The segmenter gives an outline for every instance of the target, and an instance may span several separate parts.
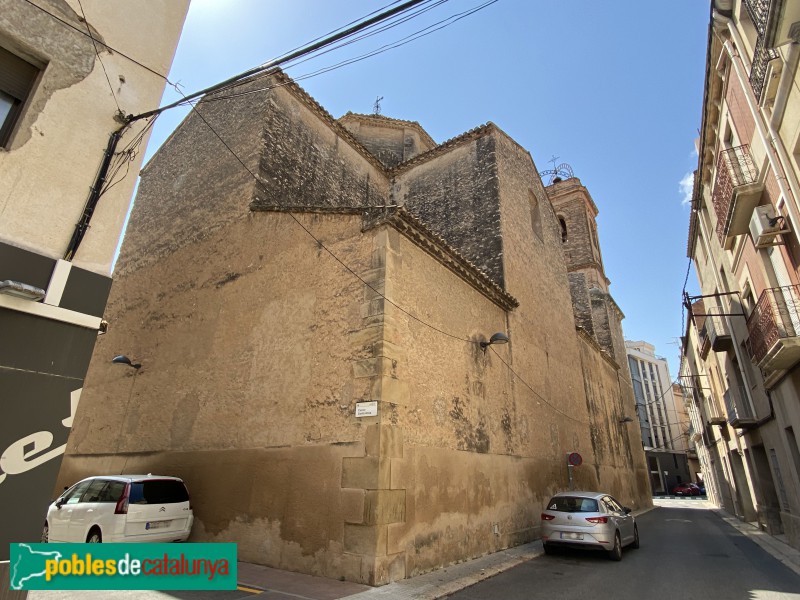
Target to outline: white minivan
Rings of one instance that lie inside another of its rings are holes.
[[[93,476],[80,481],[67,490],[49,506],[42,536],[42,542],[75,542],[79,543],[122,542],[183,542],[189,537],[194,519],[187,490],[183,481],[177,477],[143,475]]]

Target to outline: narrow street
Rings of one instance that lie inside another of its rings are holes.
[[[540,598],[563,600],[593,598],[623,600],[725,599],[732,600],[800,599],[800,576],[782,564],[753,541],[729,525],[712,511],[705,502],[678,501],[672,506],[658,507],[637,519],[641,537],[641,549],[626,548],[621,562],[612,562],[603,552],[572,551],[536,558],[450,596],[454,600],[506,600]]]

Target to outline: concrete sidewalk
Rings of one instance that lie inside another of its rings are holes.
[[[271,598],[281,598],[281,594],[286,594],[285,598],[300,598],[306,600],[335,600],[343,597],[349,600],[433,600],[440,599],[543,554],[542,542],[538,540],[531,543],[498,552],[380,587],[373,587],[288,572],[240,563],[239,580],[242,588],[269,591]],[[712,510],[723,520],[758,544],[775,558],[800,575],[800,552],[782,541],[735,517],[716,507],[704,498],[668,497],[653,498],[654,508],[688,508]],[[652,509],[635,512],[637,517]]]
[[[501,551],[475,559],[379,587],[373,587],[325,578],[283,571],[239,562],[239,584],[242,591],[267,591],[270,598],[299,598],[303,600],[334,600],[345,597],[349,600],[381,599],[402,600],[433,600],[446,596],[543,554],[542,542],[538,541]]]
[[[446,567],[435,571],[379,587],[374,587],[332,579],[291,572],[243,562],[238,563],[239,592],[89,592],[29,592],[30,600],[118,599],[159,600],[201,598],[241,598],[261,594],[273,600],[336,600],[343,598],[350,600],[434,600],[447,596],[543,554],[542,542],[538,540],[533,542]],[[716,507],[706,500],[683,498],[662,498],[653,499],[654,507],[704,509],[713,511],[723,520],[756,543],[800,576],[800,552],[782,541],[735,517]],[[634,513],[638,516],[652,509]]]

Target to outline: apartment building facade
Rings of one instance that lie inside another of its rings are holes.
[[[800,454],[798,443],[800,424],[800,293],[798,286],[800,206],[798,166],[800,159],[800,101],[797,68],[800,51],[800,3],[776,0],[713,1],[709,28],[705,86],[687,253],[694,263],[701,294],[684,298],[687,317],[680,374],[689,403],[695,445],[710,494],[717,503],[746,521],[757,521],[767,532],[784,536],[794,547],[800,547]]]
[[[96,0],[51,0],[36,2],[0,0],[0,333],[0,390],[0,579],[4,584],[10,543],[39,541],[66,443],[79,401],[84,379],[97,336],[104,331],[103,315],[111,283],[112,264],[136,179],[148,133],[147,122],[125,125],[125,117],[158,107],[188,8],[189,0],[131,2]]]
[[[636,413],[647,461],[651,488],[654,495],[668,495],[677,484],[697,481],[697,475],[690,470],[688,453],[687,420],[678,408],[667,360],[655,354],[655,347],[647,342],[626,340],[625,345],[636,405]]]

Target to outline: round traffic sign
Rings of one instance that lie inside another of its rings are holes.
[[[580,454],[576,452],[568,454],[568,463],[572,466],[580,466],[582,463],[582,458]]]

